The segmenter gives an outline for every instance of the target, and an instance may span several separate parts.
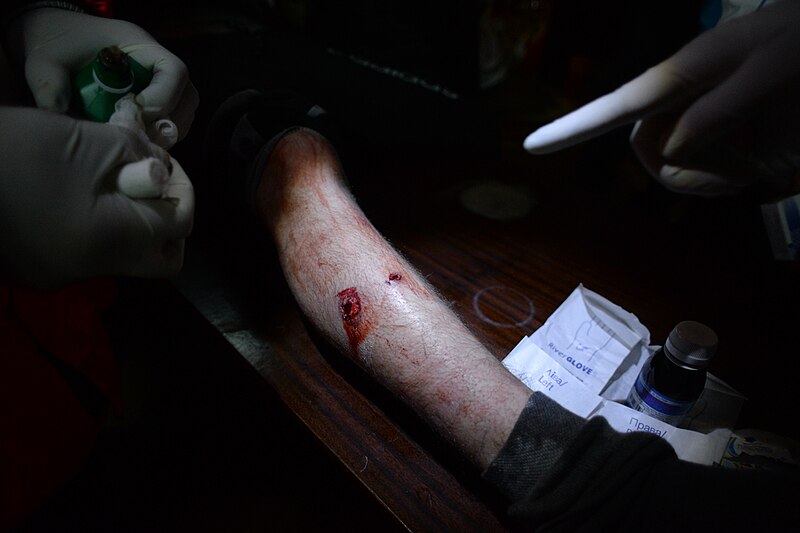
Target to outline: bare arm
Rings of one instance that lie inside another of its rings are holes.
[[[273,151],[257,193],[257,206],[262,220],[273,234],[287,281],[306,315],[338,348],[367,370],[373,377],[405,401],[482,470],[488,466],[504,444],[531,392],[479,343],[432,287],[389,245],[366,218],[343,183],[338,159],[327,141],[313,132],[300,130],[283,138]]]

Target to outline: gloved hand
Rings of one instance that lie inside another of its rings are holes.
[[[143,140],[136,131],[114,125],[81,120],[39,109],[0,107],[0,145],[4,151],[0,168],[0,269],[38,287],[49,288],[84,278],[108,275],[147,277],[169,276],[178,272],[182,265],[184,241],[192,229],[194,197],[191,183],[179,164],[160,148]],[[160,199],[131,199],[120,191],[117,184],[118,174],[127,163],[138,162],[153,157],[168,168],[169,176]]]
[[[139,93],[136,98],[143,111],[143,117],[146,125],[163,118],[170,118],[177,126],[179,139],[188,134],[199,100],[197,91],[189,79],[187,68],[182,61],[156,42],[154,38],[138,26],[125,21],[102,18],[55,8],[38,8],[23,13],[12,22],[7,33],[9,52],[20,64],[24,64],[27,82],[39,108],[65,113],[70,105],[71,93],[70,79],[74,74],[90,63],[102,48],[115,45],[145,67],[151,69],[154,75],[150,85]]]
[[[670,58],[614,91],[531,133],[524,141],[524,148],[532,154],[548,153],[586,140],[623,125],[635,122],[631,140],[634,151],[651,175],[671,190],[707,196],[734,193],[760,180],[779,190],[788,188],[800,167],[800,107],[797,102],[800,94],[800,1],[783,0],[752,13],[727,21],[697,37]]]

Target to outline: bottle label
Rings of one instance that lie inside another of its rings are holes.
[[[686,415],[691,409],[695,402],[693,401],[681,401],[670,398],[660,393],[649,385],[645,377],[640,374],[637,379],[629,395],[627,403],[631,408],[674,426],[678,426]]]

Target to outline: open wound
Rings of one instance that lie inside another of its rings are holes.
[[[341,290],[337,295],[340,313],[344,330],[349,340],[351,351],[356,358],[359,359],[359,347],[369,330],[369,324],[364,317],[363,313],[364,309],[360,295],[355,287],[352,287]]]

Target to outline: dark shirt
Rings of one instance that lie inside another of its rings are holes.
[[[693,464],[678,459],[670,444],[657,436],[644,432],[620,433],[613,430],[603,418],[584,419],[569,412],[541,393],[533,393],[505,445],[483,476],[510,498],[509,514],[522,529],[542,531],[692,531],[749,530],[770,531],[797,530],[796,508],[800,487],[799,472],[764,470],[738,470]]]

